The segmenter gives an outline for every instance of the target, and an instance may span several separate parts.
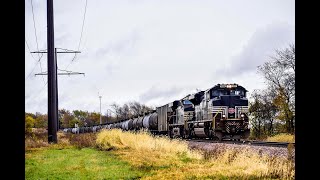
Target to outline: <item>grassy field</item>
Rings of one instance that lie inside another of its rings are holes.
[[[294,179],[294,164],[291,158],[283,158],[262,156],[248,149],[236,150],[223,149],[209,152],[190,150],[186,142],[177,139],[171,140],[165,137],[154,137],[146,132],[135,133],[118,130],[104,130],[96,134],[65,135],[59,132],[59,144],[55,145],[50,145],[45,143],[39,138],[26,139],[26,179]]]
[[[78,148],[70,148],[60,149],[51,148],[47,149],[30,150],[26,152],[26,162],[25,175],[26,179],[96,179],[136,179],[142,177],[145,172],[132,169],[130,165],[126,162],[121,160],[115,155],[112,152],[100,151],[90,148],[76,149]]]
[[[30,136],[26,137],[25,144],[25,175],[26,179],[95,179],[139,179],[149,173],[151,171],[144,171],[140,169],[136,169],[127,162],[122,160],[113,151],[102,151],[96,148],[95,147],[96,134],[82,134],[78,135],[58,133],[58,144],[47,144],[47,132],[41,130]]]

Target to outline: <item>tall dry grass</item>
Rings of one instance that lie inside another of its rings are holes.
[[[275,157],[263,156],[249,149],[236,150],[227,148],[209,152],[197,151],[188,149],[188,145],[185,141],[177,140],[173,140],[163,137],[155,137],[146,132],[140,132],[136,133],[128,132],[123,132],[120,130],[104,130],[97,134],[96,144],[99,148],[105,150],[114,150],[122,159],[127,161],[135,167],[139,169],[148,170],[152,172],[150,176],[144,177],[144,179],[217,179],[225,178],[230,179],[254,179],[258,178],[287,179],[294,179],[294,162],[290,159]]]
[[[267,138],[266,141],[275,142],[287,142],[294,143],[295,141],[295,136],[291,134],[283,133],[279,134],[278,134]]]
[[[163,137],[153,136],[149,133],[145,131],[141,131],[137,133],[129,132],[124,132],[120,130],[115,129],[113,130],[104,130],[98,133],[96,143],[99,148],[105,150],[110,150],[114,149],[119,150],[118,153],[132,164],[142,169],[150,169],[158,167],[165,167],[179,163],[179,159],[183,159],[186,161],[194,159],[200,159],[203,157],[198,152],[189,150],[186,142],[177,139],[171,140],[169,138]]]

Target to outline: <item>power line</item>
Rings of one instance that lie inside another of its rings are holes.
[[[31,56],[32,56],[32,57],[36,62],[36,63],[32,70],[26,78],[25,80],[27,80],[33,72],[35,69],[38,63],[42,61],[41,60],[43,56],[43,55],[42,53],[41,58],[39,55],[39,60],[36,60],[33,56],[31,52],[28,44],[26,38],[25,40],[26,44]],[[42,72],[42,69],[41,70]]]
[[[25,80],[27,80],[33,72],[35,70],[36,66],[40,61],[42,58],[43,56],[43,54],[35,65],[31,72],[29,74],[26,78]]]
[[[81,41],[82,41],[83,31],[86,14],[87,6],[87,0],[86,0],[85,7],[85,9],[83,19],[82,25],[80,38],[78,46],[78,50],[79,52]],[[76,52],[73,58],[69,64],[67,65],[65,69],[67,69],[74,60],[75,60],[77,56]]]
[[[26,39],[25,40],[26,44],[28,49],[30,53],[30,54],[35,61],[38,62],[38,60],[36,60],[32,54],[29,46]]]
[[[36,41],[37,47],[38,52],[39,50],[38,41],[36,28],[34,14],[33,6],[33,2],[34,1],[30,0],[32,9],[32,14],[33,20],[34,30]],[[40,68],[42,72],[42,68],[41,61],[39,61],[40,63]],[[43,81],[44,82],[45,82],[44,77],[42,77]],[[40,55],[38,54],[39,59],[40,59]]]
[[[36,96],[31,99],[33,99],[37,98],[43,91],[45,88],[48,82],[48,80],[43,87],[41,89],[36,95]],[[28,103],[28,100],[25,102]],[[30,99],[30,98],[29,97],[29,99]]]
[[[69,72],[67,73],[61,73],[57,75],[68,75],[81,74],[86,75],[83,73],[74,72],[65,70],[57,69],[59,70]],[[70,50],[62,48],[54,48],[57,49],[65,50],[61,52],[55,52],[58,53],[81,53],[78,51]],[[46,50],[39,50],[41,51],[30,52],[31,54],[31,55],[33,58],[32,54],[33,53],[41,53],[41,58],[44,56],[42,55],[49,52],[46,52]],[[44,72],[40,71],[42,72],[34,75],[45,75],[46,72]],[[37,64],[36,64],[32,71],[31,72],[26,79],[30,77],[30,76],[34,70]],[[30,51],[30,49],[26,40],[25,38],[25,40],[27,44],[27,46],[29,50]],[[36,58],[34,58],[37,62],[38,60],[35,59]],[[40,61],[40,58],[39,60]]]
[[[36,42],[37,46],[37,50],[39,51],[38,43],[36,29],[35,21],[34,14],[33,6],[33,2],[34,1],[30,0],[32,9],[33,21],[33,22],[35,33]],[[39,57],[41,56],[39,55],[38,55]]]
[[[55,59],[57,62],[57,53],[81,53],[80,51],[68,50],[69,49],[59,48],[55,48]],[[66,72],[67,73],[57,73],[57,75],[76,75],[81,74],[85,76],[85,73],[76,72],[72,72],[72,71],[57,69],[59,68],[57,67],[56,71],[58,70]],[[40,51],[30,52],[33,53],[41,53],[42,55],[46,53],[48,53],[48,52],[44,50],[45,51]],[[48,73],[46,72],[42,72],[35,74],[36,75],[48,75]],[[62,51],[58,52],[57,49],[60,49],[65,51]]]
[[[82,38],[84,25],[86,13],[87,5],[87,0],[86,0],[85,9],[83,20],[81,32],[80,40],[78,46],[78,51],[79,51]]]

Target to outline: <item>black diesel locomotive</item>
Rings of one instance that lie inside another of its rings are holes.
[[[144,115],[121,121],[116,123],[100,125],[92,127],[85,127],[67,128],[63,130],[66,132],[80,133],[85,132],[95,132],[103,128],[107,129],[120,128],[124,130],[135,130],[146,129],[155,134],[167,134],[171,137],[192,138],[206,138],[222,140],[223,139],[248,139],[250,132],[248,114],[248,100],[246,97],[247,90],[243,87],[237,84],[218,84],[207,90],[191,94],[181,99],[159,107],[155,110]]]

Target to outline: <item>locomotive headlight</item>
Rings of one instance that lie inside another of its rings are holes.
[[[241,114],[242,119],[244,116],[244,114]]]
[[[223,114],[222,117],[225,118],[226,116],[227,115]]]

